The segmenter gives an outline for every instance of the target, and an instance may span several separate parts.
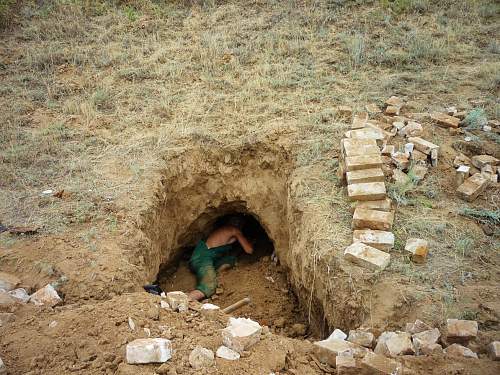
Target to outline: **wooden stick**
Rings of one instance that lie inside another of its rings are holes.
[[[222,310],[222,312],[228,314],[250,303],[251,301],[252,300],[248,297],[246,297],[227,307]]]

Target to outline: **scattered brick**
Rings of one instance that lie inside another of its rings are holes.
[[[450,116],[444,113],[435,112],[431,114],[431,119],[439,125],[439,126],[447,128],[457,128],[459,127],[460,119],[456,118],[457,117]]]
[[[394,213],[360,208],[356,208],[354,212],[352,226],[353,224],[353,229],[363,229],[386,230],[391,230],[394,219]]]
[[[363,330],[357,329],[359,330],[351,330],[349,331],[349,335],[347,339],[348,341],[367,348],[373,348],[374,342],[374,337],[373,333]]]
[[[478,333],[478,323],[475,321],[467,320],[451,319],[447,319],[447,333],[446,338],[448,343],[466,343],[472,339],[476,338]]]
[[[423,132],[423,128],[421,124],[417,122],[411,121],[409,121],[408,124],[399,131],[399,134],[403,136],[410,137],[420,136]]]
[[[386,231],[375,230],[367,229],[363,229],[359,230],[354,230],[353,235],[353,242],[361,242],[367,245],[378,249],[383,251],[387,251],[391,250],[394,246],[394,234],[390,232]]]
[[[395,151],[395,146],[393,145],[385,145],[382,150],[381,154],[384,155],[391,156]]]
[[[437,343],[432,344],[426,345],[425,345],[420,348],[419,349],[419,355],[434,355],[443,353],[443,349],[441,345]]]
[[[332,339],[330,340],[325,340],[314,342],[313,347],[313,352],[320,362],[328,364],[334,367],[336,366],[336,357],[342,354],[349,354],[357,358],[361,358],[369,351],[365,348],[347,341],[342,340],[338,339]]]
[[[395,357],[399,355],[414,354],[415,352],[411,339],[411,335],[406,332],[383,332],[379,337],[374,352],[388,357]]]
[[[465,180],[469,177],[470,173],[470,167],[465,165],[462,165],[458,167],[456,171],[456,185],[459,186],[463,184]]]
[[[401,364],[394,360],[378,354],[372,352],[368,352],[363,359],[361,363],[362,367],[368,370],[370,374],[391,375],[403,375],[403,370]]]
[[[414,238],[409,238],[406,243],[405,247],[405,251],[411,254],[411,258],[413,262],[418,263],[425,263],[429,250],[427,241],[422,239]]]
[[[434,351],[439,349],[434,346],[437,342],[441,335],[439,329],[435,328],[433,329],[424,331],[413,335],[412,338],[416,353],[421,354],[431,353]]]
[[[428,169],[425,165],[417,164],[413,166],[411,170],[413,177],[417,182],[423,180],[425,177],[428,171]]]
[[[484,166],[488,164],[494,166],[498,165],[499,161],[499,160],[492,156],[488,155],[478,155],[472,157],[471,161],[474,166],[479,169],[483,168]]]
[[[30,302],[36,305],[43,305],[53,307],[62,302],[62,300],[59,296],[56,290],[49,284],[48,284],[30,296]]]
[[[461,357],[478,358],[477,354],[468,348],[461,345],[455,343],[444,349],[444,353],[449,356],[456,357]]]
[[[422,321],[418,319],[413,323],[407,323],[405,328],[405,332],[407,332],[413,335],[422,332],[426,331],[431,330],[431,327]]]
[[[181,312],[189,310],[188,309],[189,300],[188,295],[181,291],[171,291],[173,292],[168,292],[166,295],[167,302],[171,308],[172,310]]]
[[[361,112],[363,113],[356,114],[353,118],[352,124],[351,125],[351,129],[357,129],[364,128],[368,120],[368,113],[366,112]]]
[[[262,327],[256,322],[247,318],[234,318],[232,316],[229,320],[229,326],[222,330],[223,345],[241,354],[244,351],[259,341],[262,330]]]
[[[495,361],[499,361],[500,359],[500,341],[492,341],[487,347],[487,351],[489,358]]]
[[[401,170],[399,169],[394,169],[392,172],[392,178],[396,184],[405,184],[411,181],[408,175]]]
[[[467,166],[471,166],[472,164],[472,162],[470,158],[463,154],[460,154],[455,157],[453,164],[455,168],[459,168],[458,167],[463,165]]]
[[[172,357],[172,348],[170,340],[162,338],[148,338],[146,339],[137,339],[127,344],[126,349],[126,359],[128,364],[164,363]]]
[[[439,149],[439,146],[436,145],[430,142],[419,137],[410,137],[409,136],[408,141],[414,144],[414,148],[417,150],[429,155],[431,154],[431,150],[435,149]]]
[[[390,261],[390,255],[387,253],[359,242],[355,242],[344,250],[344,258],[358,265],[371,270],[381,270],[385,269],[388,265]]]
[[[409,157],[407,154],[400,152],[396,152],[392,154],[391,158],[392,162],[396,165],[397,168],[404,170],[408,168],[410,163]]]
[[[457,190],[459,197],[466,201],[471,202],[475,200],[481,193],[485,191],[490,181],[480,173],[477,173],[465,180],[465,182],[458,187]]]

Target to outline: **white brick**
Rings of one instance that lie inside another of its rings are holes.
[[[359,330],[350,330],[349,332],[348,341],[367,348],[372,348],[374,343],[374,337],[373,333],[367,331],[361,330],[357,329]]]
[[[384,332],[378,339],[374,352],[388,357],[395,357],[399,355],[411,354],[415,353],[410,334],[406,332]]]
[[[344,252],[344,258],[349,261],[365,268],[372,270],[381,270],[385,269],[388,265],[390,261],[390,255],[387,253],[366,245],[360,242],[356,242],[346,248]]]
[[[128,364],[162,363],[168,361],[172,355],[172,349],[170,340],[162,338],[149,338],[145,339],[137,339],[127,344],[126,349],[126,359]]]
[[[328,364],[332,366],[336,366],[336,357],[342,353],[349,354],[355,357],[359,358],[365,355],[369,351],[365,348],[360,346],[344,340],[336,339],[330,340],[325,340],[314,342],[313,347],[313,352],[320,362]]]
[[[394,234],[390,232],[385,231],[366,229],[360,230],[354,230],[353,235],[353,242],[361,242],[367,245],[384,251],[388,251],[394,247]]]
[[[175,291],[171,292],[168,292],[166,296],[167,302],[172,310],[182,312],[182,311],[186,311],[188,310],[189,298],[184,292],[180,291]]]
[[[220,311],[220,307],[216,305],[208,303],[204,303],[206,304],[202,304],[200,311],[201,315],[207,318],[208,319],[216,319],[218,316]]]
[[[239,353],[241,353],[259,341],[262,330],[262,327],[256,322],[250,319],[244,318],[233,318],[231,317],[229,321],[229,326],[222,330],[223,344],[229,348]]]
[[[240,358],[240,354],[237,352],[225,346],[221,346],[216,350],[216,355],[217,357],[232,361]]]
[[[344,340],[348,337],[347,336],[343,331],[339,329],[335,329],[326,340]]]

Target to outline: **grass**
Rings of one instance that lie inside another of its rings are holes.
[[[478,208],[464,207],[459,209],[459,214],[463,216],[471,218],[479,222],[486,224],[490,224],[494,226],[500,225],[500,210],[490,210]]]

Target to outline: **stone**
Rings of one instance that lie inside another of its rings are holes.
[[[376,155],[380,153],[380,150],[375,140],[345,139],[341,139],[341,146],[344,157],[360,156],[371,155]]]
[[[392,172],[392,178],[396,184],[403,185],[410,183],[411,181],[409,176],[401,170],[399,169],[394,169]]]
[[[6,324],[15,320],[15,315],[12,313],[0,313],[0,327],[1,327],[8,325]]]
[[[456,185],[458,186],[462,185],[469,176],[470,174],[470,167],[465,165],[462,165],[458,167],[456,171]]]
[[[348,341],[367,348],[373,348],[374,342],[374,337],[373,333],[367,331],[361,330],[357,329],[359,330],[350,330],[349,333]]]
[[[463,165],[466,166],[471,166],[472,164],[472,162],[470,158],[463,154],[458,154],[454,159],[454,160],[453,164],[455,168],[457,168]]]
[[[162,338],[147,338],[145,339],[137,339],[127,344],[126,349],[126,360],[128,364],[164,363],[172,357],[172,348],[170,340]]]
[[[135,327],[136,327],[134,320],[130,317],[128,319],[128,325],[131,331],[135,331]]]
[[[488,164],[492,166],[494,166],[498,165],[499,161],[500,160],[495,158],[489,155],[476,155],[478,156],[473,156],[471,160],[472,164],[472,165],[481,170],[484,166]]]
[[[405,355],[414,354],[415,350],[413,344],[411,340],[411,335],[406,332],[383,332],[377,340],[377,344],[374,350],[375,353],[389,357],[395,357],[401,355]]]
[[[471,340],[477,337],[478,331],[478,323],[475,321],[467,320],[451,319],[447,319],[447,333],[446,338],[447,342],[452,343],[466,343]]]
[[[63,301],[59,296],[57,292],[52,285],[48,284],[47,285],[33,294],[31,296],[29,302],[39,306],[43,305],[53,307],[57,305]]]
[[[366,123],[368,120],[368,113],[366,112],[361,112],[363,113],[356,114],[353,118],[352,124],[351,125],[351,129],[359,129],[365,127]]]
[[[214,355],[213,351],[206,348],[200,346],[196,346],[191,352],[189,356],[189,362],[192,367],[197,370],[200,369],[212,366],[214,363]]]
[[[398,169],[404,170],[408,169],[408,168],[410,164],[409,155],[402,152],[396,152],[391,155],[391,160]]]
[[[428,157],[426,154],[418,150],[414,149],[410,156],[411,160],[415,161],[416,162],[421,162],[425,163],[427,161]]]
[[[204,303],[206,304],[202,304],[200,311],[201,315],[208,319],[213,320],[217,318],[219,314],[220,310],[220,307],[216,305],[208,303]]]
[[[240,358],[240,354],[237,352],[225,346],[220,346],[217,350],[216,352],[216,356],[220,358],[232,361],[237,360]]]
[[[160,308],[167,310],[171,310],[170,305],[165,300],[161,300],[160,303]]]
[[[435,149],[439,149],[439,146],[419,137],[409,137],[407,142],[410,142],[414,144],[415,149],[428,155],[430,155],[432,150]]]
[[[14,275],[4,272],[0,272],[0,289],[2,289],[8,292],[14,289],[18,286],[20,285],[21,281],[19,278]]]
[[[439,150],[437,149],[432,149],[430,154],[431,162],[432,167],[437,167],[438,161],[438,154]]]
[[[385,145],[382,150],[381,154],[384,155],[388,156],[392,156],[392,155],[395,151],[395,146],[393,145]]]
[[[385,178],[384,174],[381,168],[373,168],[369,169],[355,170],[346,173],[347,182],[349,185],[354,184],[362,183],[379,182],[384,182]]]
[[[500,341],[492,341],[487,347],[487,352],[490,359],[494,361],[499,361],[500,359]]]
[[[417,355],[420,354],[432,353],[435,348],[429,348],[433,345],[436,344],[441,335],[439,329],[435,328],[434,329],[428,330],[418,333],[414,334],[412,337],[413,344]]]
[[[0,307],[9,307],[15,304],[16,302],[16,300],[6,292],[4,290],[0,290]]]
[[[30,297],[26,290],[23,288],[16,288],[18,289],[13,289],[7,293],[17,301],[21,303],[26,303],[29,301]]]
[[[347,186],[348,195],[350,200],[378,200],[386,198],[386,188],[384,182],[370,182],[368,183],[357,183],[351,184]]]
[[[361,363],[362,367],[368,370],[369,374],[378,375],[403,375],[403,370],[401,364],[392,359],[386,357],[372,352],[368,352],[363,359]]]
[[[353,242],[360,242],[375,248],[383,251],[387,251],[391,250],[394,246],[394,242],[395,238],[393,233],[386,231],[366,229],[359,230],[353,230]]]
[[[391,230],[394,220],[394,213],[360,208],[356,208],[354,212],[352,224],[353,229],[365,229],[382,230],[387,231]]]
[[[343,105],[345,106],[341,106],[337,107],[337,113],[342,117],[351,117],[352,115],[353,110],[352,107]]]
[[[441,345],[437,343],[433,343],[435,344],[424,345],[418,349],[418,354],[421,355],[432,355],[441,354],[443,353],[443,349]]]
[[[455,343],[444,349],[444,353],[448,356],[457,357],[461,357],[478,358],[477,354],[475,353],[470,349],[459,344]]]
[[[387,211],[385,212],[391,211],[392,207],[392,203],[391,199],[387,198],[381,200],[365,201],[358,201],[356,204],[355,208],[374,209],[372,210]]]
[[[391,96],[390,98],[386,100],[385,105],[390,106],[394,106],[400,108],[402,108],[404,105],[404,101],[400,98],[396,96]]]
[[[428,254],[429,248],[428,243],[426,240],[415,238],[408,238],[405,247],[406,252],[410,253],[412,261],[416,263],[425,263]]]
[[[387,106],[385,110],[384,111],[385,114],[390,115],[399,115],[400,111],[400,108],[395,106]]]
[[[344,340],[336,339],[329,340],[325,340],[319,341],[313,343],[313,352],[320,362],[328,364],[332,366],[336,366],[336,357],[342,353],[348,354],[354,357],[359,358],[363,357],[368,351],[366,348],[360,346]]]
[[[365,107],[366,111],[371,114],[375,114],[383,112],[381,110],[376,104],[372,103],[371,104],[367,104]]]
[[[409,137],[417,137],[423,134],[423,128],[421,124],[417,122],[411,121],[409,121],[407,125],[397,132],[402,136]]]
[[[359,368],[357,367],[355,358],[349,355],[337,355],[336,358],[336,362],[335,366],[337,370],[337,374],[340,375],[350,375],[359,374]]]
[[[360,156],[346,157],[345,162],[347,172],[358,170],[378,168],[381,168],[383,163],[380,154],[371,154],[373,155],[366,154],[368,155]]]
[[[383,130],[376,128],[368,127],[367,127],[360,129],[350,130],[345,133],[346,138],[358,139],[367,140],[371,140],[382,141],[386,136],[383,131]]]
[[[186,311],[188,310],[189,298],[184,292],[180,291],[173,291],[167,293],[166,298],[167,302],[172,310],[181,312]]]
[[[339,329],[335,329],[326,340],[344,340],[348,337],[347,336],[343,331]]]
[[[229,320],[229,326],[222,330],[223,344],[229,348],[236,351],[241,354],[244,351],[259,341],[262,330],[262,327],[256,322],[247,318],[235,318],[231,317]]]
[[[385,269],[389,265],[390,261],[390,255],[387,253],[379,250],[370,246],[364,244],[360,242],[356,242],[346,248],[344,252],[344,258],[349,261],[355,264],[368,269],[376,271]]]
[[[458,112],[456,107],[454,106],[450,106],[445,109],[446,113],[450,116],[455,116],[457,112]]]
[[[412,143],[406,143],[404,146],[404,153],[409,156],[413,151],[414,149],[414,144]]]
[[[2,359],[0,357],[0,375],[6,375],[7,373],[7,369]]]
[[[405,328],[405,332],[407,332],[411,334],[412,335],[422,332],[426,331],[431,330],[431,327],[422,321],[418,319],[413,323],[407,323]]]
[[[422,181],[425,177],[428,171],[428,167],[424,166],[426,165],[417,164],[415,165],[413,165],[409,173],[411,173],[413,180],[418,181],[416,182]]]
[[[460,119],[452,116],[450,116],[444,113],[437,112],[433,112],[430,117],[437,125],[442,127],[449,128],[458,128],[460,123]]]
[[[474,201],[480,194],[484,192],[489,184],[490,180],[489,180],[480,173],[477,173],[465,180],[466,181],[457,188],[457,192],[459,197],[464,200],[470,202]]]

